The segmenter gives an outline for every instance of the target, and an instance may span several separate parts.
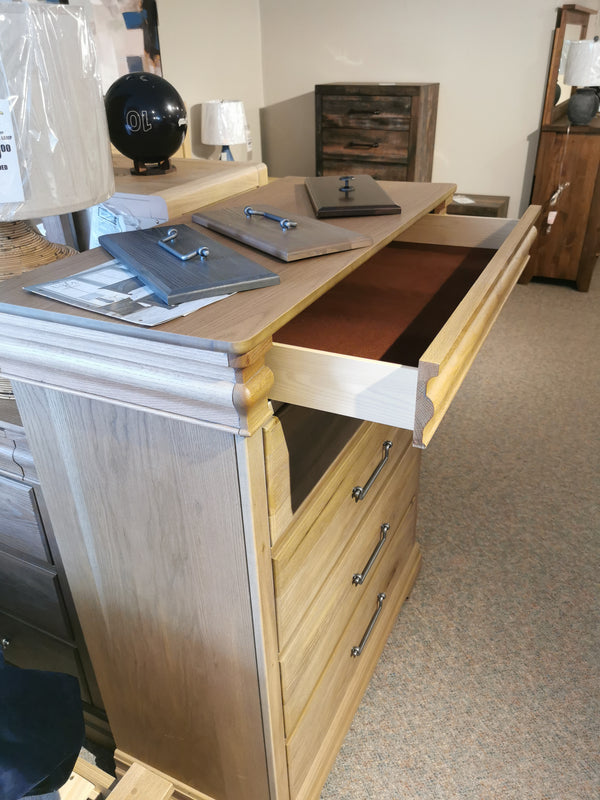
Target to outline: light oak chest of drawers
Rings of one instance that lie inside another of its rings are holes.
[[[420,558],[415,536],[420,449],[428,443],[526,262],[538,209],[532,207],[520,221],[430,215],[454,193],[453,184],[385,183],[385,187],[403,210],[400,216],[347,219],[339,223],[372,237],[371,247],[286,264],[231,242],[227,243],[281,275],[281,285],[238,295],[149,332],[24,294],[15,280],[0,286],[0,367],[13,383],[77,611],[116,741],[118,764],[133,757],[183,781],[214,800],[316,800],[399,609],[416,577]],[[223,205],[266,204],[290,214],[312,214],[302,180],[286,178]],[[64,276],[100,262],[104,255],[94,251],[37,272],[35,279]]]

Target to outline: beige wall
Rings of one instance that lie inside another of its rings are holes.
[[[244,144],[231,147],[235,160],[258,160],[262,159],[259,115],[263,102],[259,0],[157,0],[163,76],[174,85],[186,103],[190,125],[189,141],[194,155],[202,157],[217,157],[220,148],[206,147],[200,142],[200,112],[202,102],[216,99],[243,100],[252,138],[253,150],[249,154]]]
[[[193,105],[218,97],[244,100],[255,143],[253,157],[264,159],[272,176],[314,174],[314,84],[337,81],[440,82],[440,89],[433,180],[456,182],[460,191],[511,196],[509,213],[516,216],[528,202],[546,76],[558,3],[550,0],[301,0],[159,0],[161,50],[165,75],[192,106],[192,142],[195,155],[207,155],[197,141],[199,128]],[[586,7],[600,8],[600,0],[586,0]]]

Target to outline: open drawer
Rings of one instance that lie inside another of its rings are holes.
[[[413,430],[414,445],[426,447],[526,264],[530,247],[537,233],[534,227],[540,208],[532,205],[520,220],[434,215],[427,215],[275,333],[266,360],[274,375],[271,399]]]

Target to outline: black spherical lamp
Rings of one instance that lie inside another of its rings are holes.
[[[183,143],[187,130],[186,110],[182,98],[173,86],[160,76],[151,73],[137,72],[122,76],[111,85],[105,96],[105,104],[110,140],[116,149],[135,163],[130,172],[137,175],[160,174],[172,169],[169,159]]]

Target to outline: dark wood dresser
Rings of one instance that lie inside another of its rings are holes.
[[[315,86],[316,134],[316,175],[333,175],[347,173],[368,174],[379,180],[420,181],[431,181],[439,83],[404,84],[398,83],[332,83]]]

